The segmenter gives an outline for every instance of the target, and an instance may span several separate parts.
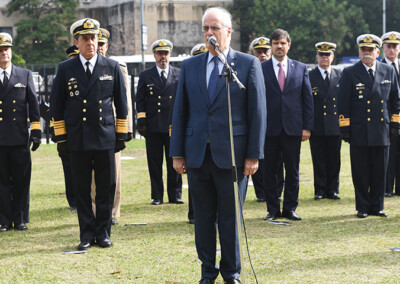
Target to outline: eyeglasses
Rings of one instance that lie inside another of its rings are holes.
[[[202,29],[203,32],[208,32],[209,30],[210,29],[215,32],[219,31],[221,28],[222,27],[216,26],[209,26],[211,27],[207,26],[203,26]]]
[[[332,55],[332,53],[331,52],[327,53],[323,52],[318,52],[318,55],[321,57],[328,57]]]

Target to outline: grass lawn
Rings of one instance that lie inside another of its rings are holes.
[[[147,168],[144,139],[128,142],[128,148],[122,152],[124,157],[135,157],[122,161],[122,203],[120,224],[113,227],[111,236],[114,246],[110,249],[91,248],[87,254],[63,255],[64,250],[74,250],[79,243],[79,232],[77,216],[69,211],[64,189],[64,183],[61,162],[56,153],[56,145],[43,145],[32,155],[33,165],[31,192],[31,204],[29,230],[22,232],[12,231],[0,234],[0,283],[17,282],[39,283],[44,282],[112,282],[117,281],[137,283],[197,283],[200,278],[200,263],[197,258],[194,242],[194,227],[187,221],[187,205],[166,204],[159,206],[151,206],[150,183]],[[314,201],[312,165],[308,141],[302,145],[300,173],[300,199],[297,213],[304,219],[289,226],[272,225],[262,220],[267,213],[265,204],[256,203],[253,186],[249,187],[244,212],[251,258],[260,283],[400,283],[400,252],[393,252],[389,248],[400,246],[400,197],[385,199],[385,208],[388,218],[370,217],[363,219],[356,218],[354,191],[352,185],[349,158],[349,147],[346,142],[342,147],[342,163],[340,195],[342,199],[337,201],[329,200]],[[245,265],[246,283],[256,283],[245,251]],[[147,222],[146,226],[124,226],[124,223]],[[183,199],[187,202],[187,187],[183,191]],[[219,276],[216,283],[224,283]]]

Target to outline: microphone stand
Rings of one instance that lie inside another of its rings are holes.
[[[232,121],[231,102],[230,89],[229,82],[233,80],[233,81],[237,83],[241,91],[245,91],[245,87],[236,76],[237,73],[228,65],[227,59],[220,49],[218,44],[214,44],[214,49],[217,53],[219,58],[223,63],[225,67],[225,72],[218,76],[220,77],[225,76],[227,95],[228,118],[229,128],[229,133],[231,150],[232,168],[232,178],[234,186],[235,207],[236,219],[236,229],[238,237],[239,249],[240,254],[241,272],[241,281],[245,284],[245,276],[244,263],[242,243],[242,231],[241,216],[238,183],[237,166],[236,166],[234,150],[233,129]]]

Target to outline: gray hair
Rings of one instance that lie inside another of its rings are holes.
[[[209,8],[205,11],[203,16],[202,19],[202,25],[204,25],[204,20],[207,15],[211,12],[217,12],[221,17],[221,23],[224,27],[228,28],[232,28],[232,17],[230,13],[225,9],[221,7],[213,7]]]

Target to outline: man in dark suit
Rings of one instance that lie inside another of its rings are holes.
[[[74,42],[80,51],[79,56],[60,63],[54,84],[52,109],[55,137],[59,154],[70,154],[72,174],[77,203],[81,242],[78,247],[79,250],[85,250],[91,247],[95,242],[102,248],[111,247],[112,243],[110,239],[111,227],[112,202],[115,192],[115,166],[114,153],[125,148],[125,139],[127,139],[127,119],[126,90],[121,71],[117,62],[101,56],[97,53],[99,26],[98,21],[91,19],[83,19],[74,23],[70,30],[74,38]],[[91,189],[92,169],[96,172],[96,217],[93,212],[90,193]],[[116,122],[114,117],[113,102],[116,110]]]
[[[265,61],[270,59],[272,54],[271,51],[270,39],[266,37],[258,37],[252,41],[250,45],[250,49],[254,56],[255,56],[259,59],[261,63]],[[259,160],[259,167],[256,173],[252,175],[252,179],[257,199],[257,202],[266,202],[265,195],[265,185],[263,175],[263,168],[264,160]],[[280,198],[283,188],[284,182],[283,163],[282,159],[280,159],[276,177],[278,186],[278,194]]]
[[[183,61],[174,109],[173,116],[170,156],[174,157],[174,168],[181,174],[188,173],[189,186],[192,192],[195,221],[195,239],[198,256],[202,264],[202,284],[213,283],[219,272],[228,284],[241,283],[239,278],[241,269],[239,246],[236,228],[234,189],[232,174],[232,161],[229,134],[227,96],[225,82],[225,78],[219,78],[224,66],[213,47],[207,42],[211,35],[215,37],[230,66],[237,72],[238,78],[246,88],[245,92],[241,91],[236,82],[230,82],[232,117],[235,157],[237,169],[240,204],[240,211],[244,202],[248,175],[254,174],[258,167],[258,160],[263,158],[263,144],[266,126],[264,85],[259,60],[252,56],[235,51],[229,47],[232,32],[231,15],[224,8],[214,7],[206,10],[202,21],[204,40],[209,51]],[[218,226],[221,248],[221,259],[219,268],[216,268],[216,222]]]
[[[399,87],[395,69],[389,65],[376,61],[380,53],[381,39],[373,34],[364,34],[357,38],[360,61],[352,66],[345,68],[340,81],[338,104],[339,122],[343,140],[350,143],[350,154],[353,183],[355,190],[357,217],[362,218],[373,215],[387,218],[387,214],[382,211],[384,207],[384,197],[390,140],[390,136],[399,135],[400,109]]]
[[[267,123],[268,127],[265,142],[264,179],[266,183],[266,197],[268,214],[264,220],[274,220],[281,216],[285,217],[291,220],[302,220],[295,212],[298,204],[299,186],[299,167],[301,142],[309,139],[313,125],[313,101],[307,68],[304,64],[286,57],[292,43],[289,35],[285,30],[277,29],[270,35],[273,58],[261,64],[266,87],[267,109]],[[282,155],[286,174],[285,181],[283,208],[281,214],[276,177],[280,155]]]
[[[328,42],[320,42],[315,45],[317,51],[316,58],[319,65],[309,73],[314,102],[314,127],[310,139],[310,146],[313,164],[314,176],[314,199],[319,200],[323,198],[327,198],[336,200],[340,199],[339,194],[339,181],[341,140],[337,109],[337,100],[339,81],[342,71],[332,68],[331,65],[334,58],[334,52],[336,48],[336,44]]]
[[[12,53],[12,37],[7,33],[0,33],[0,150],[0,232],[9,231],[14,223],[14,229],[21,231],[29,229],[25,224],[28,220],[28,212],[24,212],[27,208],[27,198],[29,198],[29,188],[31,173],[31,156],[29,147],[33,142],[32,151],[34,151],[40,146],[41,133],[39,107],[31,71],[17,67],[11,63]],[[30,121],[30,136],[29,133],[29,123],[26,121]]]
[[[389,157],[386,181],[385,197],[392,197],[395,187],[395,194],[400,196],[400,139],[396,136],[391,136],[390,139]],[[398,81],[400,80],[399,73],[399,61],[398,57],[400,50],[400,33],[393,31],[381,35],[382,45],[382,51],[384,55],[382,62],[394,66],[396,73]]]
[[[151,68],[145,70],[140,74],[137,89],[136,99],[137,119],[139,133],[146,138],[146,147],[147,159],[151,183],[151,197],[153,200],[152,205],[159,205],[163,203],[164,187],[162,175],[163,153],[164,151],[167,168],[167,190],[169,203],[182,204],[184,203],[181,198],[182,190],[182,177],[173,168],[172,159],[169,155],[170,142],[169,131],[169,118],[179,76],[179,69],[169,65],[169,61],[173,46],[171,42],[164,39],[156,40],[152,45],[152,49],[157,64]]]

